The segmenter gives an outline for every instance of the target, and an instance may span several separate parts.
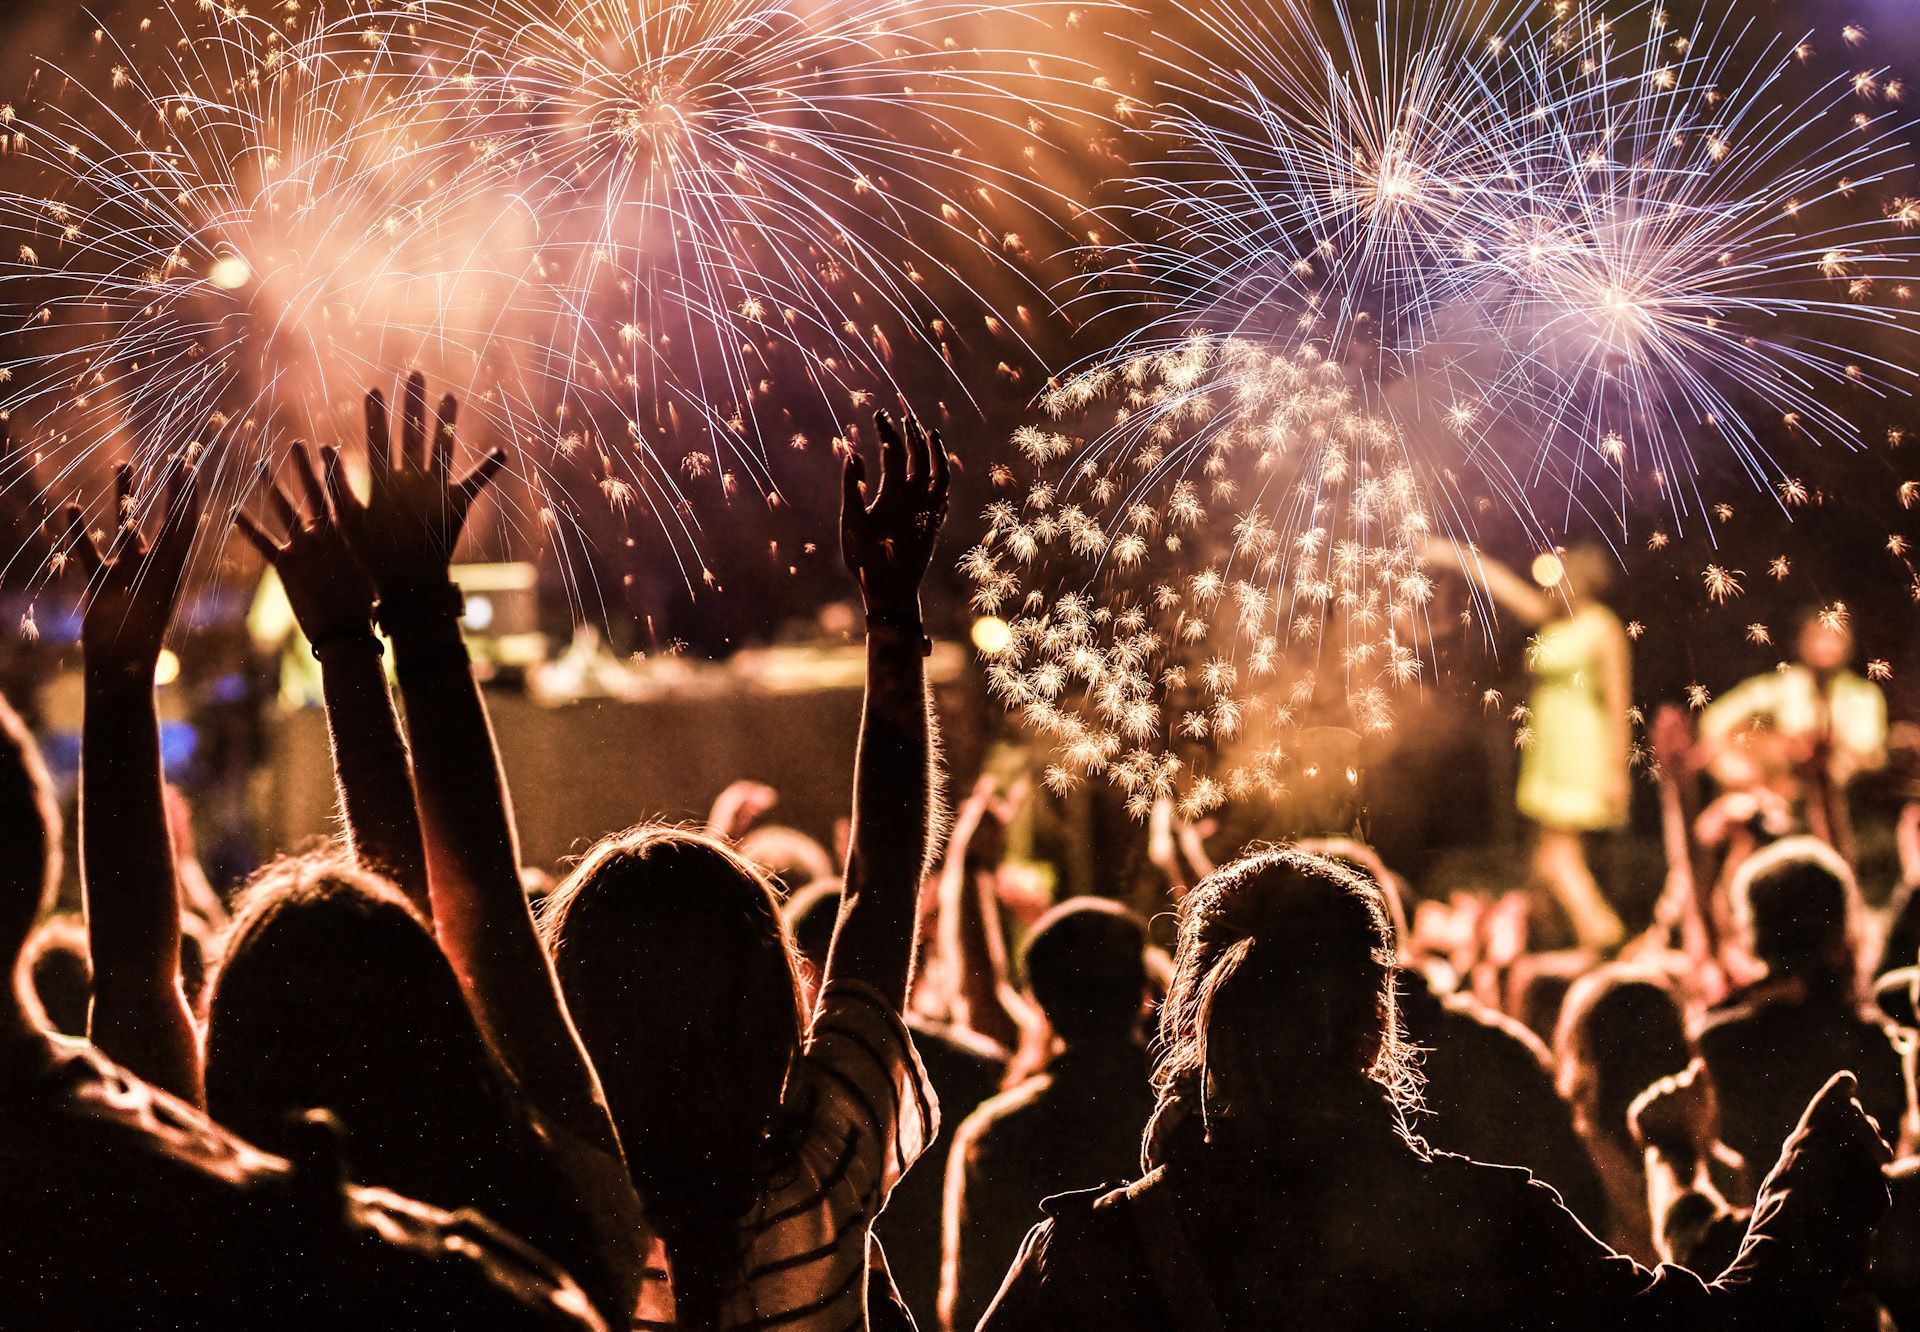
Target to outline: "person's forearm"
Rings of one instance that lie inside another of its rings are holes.
[[[87,664],[81,766],[81,844],[83,895],[94,973],[90,1036],[105,1053],[163,1089],[197,1103],[202,1099],[197,1037],[181,983],[179,967],[181,940],[178,893],[165,810],[158,718],[150,668]]]
[[[496,947],[499,928],[527,915],[518,884],[518,853],[510,806],[490,724],[457,621],[449,616],[391,628],[413,767],[413,777],[437,927],[457,964],[467,962],[484,969]],[[499,910],[507,898],[501,885],[512,885],[511,911]]]
[[[364,638],[342,639],[319,648],[325,704],[338,794],[350,846],[357,863],[389,876],[422,912],[432,916],[424,849],[407,754],[389,692],[378,641],[370,633]]]
[[[619,1148],[592,1068],[571,1022],[520,884],[518,850],[507,787],[484,702],[470,668],[458,621],[450,615],[386,627],[394,642],[436,931],[477,1010],[533,1102],[577,1135],[616,1156]]]
[[[1009,1049],[1017,1047],[1022,1032],[1018,1017],[1007,1001],[1013,991],[998,903],[996,875],[983,869],[962,865],[956,931],[959,970],[958,991],[968,1027]]]
[[[917,634],[889,628],[869,631],[868,680],[855,765],[855,795],[844,904],[827,975],[852,976],[873,985],[894,1005],[903,1007],[910,980],[918,893],[926,868],[934,788],[931,770],[933,741],[924,659]]]

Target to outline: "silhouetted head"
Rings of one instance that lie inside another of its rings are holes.
[[[1042,916],[1029,937],[1024,958],[1027,985],[1055,1033],[1070,1047],[1083,1044],[1109,1044],[1132,1040],[1145,1002],[1147,982],[1144,954],[1147,940],[1144,926],[1135,914],[1105,899],[1082,897],[1063,902]]]
[[[765,1185],[784,1085],[800,1047],[803,1022],[795,964],[776,895],[759,870],[718,839],[672,827],[642,826],[601,840],[586,853],[546,902],[541,925],[575,1023],[599,1071],[636,1185],[674,1265],[675,1296],[693,1322],[709,1320],[738,1259],[737,1221]]]
[[[26,981],[23,994],[28,1003],[28,1016],[47,1030],[77,1038],[86,1037],[91,996],[92,974],[89,937],[84,921],[74,914],[62,913],[50,917],[34,931],[27,944],[22,963]]]
[[[1661,1078],[1683,1072],[1693,1056],[1681,1008],[1658,974],[1620,966],[1601,967],[1578,980],[1568,992],[1554,1037],[1559,1089],[1575,1110],[1584,1131],[1631,1145],[1626,1112],[1636,1096]]]
[[[58,882],[61,838],[58,802],[38,748],[22,720],[0,699],[0,843],[8,860],[0,874],[0,956],[13,983],[6,992],[7,1000],[17,1000],[22,982],[19,960],[35,924],[51,906]]]
[[[1826,674],[1844,669],[1852,661],[1854,650],[1853,636],[1845,620],[1836,615],[1828,614],[1824,608],[1815,607],[1807,609],[1801,616],[1796,637],[1796,654],[1802,664],[1819,673]]]
[[[206,1082],[208,1109],[218,1120],[270,1150],[283,1151],[296,1116],[313,1107],[327,1108],[346,1127],[348,1156],[355,1178],[451,1208],[478,1204],[486,1190],[476,1176],[527,1126],[504,1072],[469,1007],[454,970],[418,913],[388,881],[329,857],[285,857],[260,871],[240,896],[206,999]]]
[[[1366,878],[1331,861],[1286,847],[1247,856],[1210,874],[1184,901],[1172,985],[1161,1010],[1161,1055],[1154,1079],[1161,1103],[1157,1121],[1172,1111],[1199,1116],[1208,1141],[1225,1137],[1241,1150],[1281,1149],[1382,1102],[1401,1110],[1417,1102],[1417,1084],[1400,1029],[1394,994],[1394,938],[1381,892]]]
[[[1733,905],[1749,951],[1775,975],[1801,977],[1810,981],[1838,983],[1850,989],[1857,981],[1853,931],[1856,885],[1846,862],[1824,842],[1800,835],[1775,842],[1742,863],[1732,883]]]

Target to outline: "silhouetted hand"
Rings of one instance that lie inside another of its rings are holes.
[[[1662,1078],[1640,1093],[1628,1108],[1628,1125],[1640,1146],[1657,1148],[1671,1155],[1690,1154],[1696,1159],[1704,1159],[1717,1139],[1719,1118],[1714,1088],[1703,1061],[1696,1057],[1683,1072]]]
[[[844,560],[859,582],[868,616],[918,621],[918,592],[947,512],[950,475],[947,457],[938,430],[928,433],[915,418],[908,418],[904,437],[889,413],[883,410],[874,415],[881,446],[881,476],[877,487],[867,488],[865,463],[856,449],[848,452],[844,470],[841,539]]]
[[[741,780],[732,783],[716,798],[709,812],[707,830],[711,835],[730,842],[737,841],[755,828],[778,803],[778,794],[772,787],[760,782]]]
[[[448,568],[474,503],[507,460],[503,450],[493,450],[457,479],[450,479],[451,457],[455,447],[456,401],[451,395],[444,396],[428,430],[424,377],[416,372],[406,382],[399,445],[394,448],[386,400],[377,389],[366,396],[370,497],[364,504],[354,494],[332,450],[326,453],[326,479],[337,522],[359,564],[371,578],[385,610],[430,598],[447,587]]]
[[[200,509],[194,464],[181,457],[167,464],[163,515],[159,529],[149,544],[135,513],[133,469],[125,464],[117,470],[115,488],[116,529],[105,545],[85,528],[84,512],[75,504],[66,509],[76,555],[88,580],[81,637],[87,665],[110,667],[151,679],[178,600],[199,521]]]
[[[306,503],[304,515],[278,482],[268,485],[269,505],[288,534],[284,541],[276,540],[261,522],[243,508],[235,514],[235,523],[280,578],[300,627],[312,644],[319,645],[338,638],[370,635],[376,593],[372,580],[356,561],[336,520],[312,452],[305,444],[294,444],[289,454]],[[327,460],[328,473],[338,472],[339,461],[336,453]]]

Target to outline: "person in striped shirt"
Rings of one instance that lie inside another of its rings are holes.
[[[870,487],[858,449],[847,453],[841,543],[866,605],[868,668],[845,891],[817,1005],[806,1013],[790,940],[769,880],[722,841],[678,829],[640,826],[596,843],[548,899],[542,925],[568,1003],[601,1078],[635,1184],[658,1242],[635,1321],[643,1327],[811,1332],[866,1326],[871,1222],[937,1127],[937,1103],[901,1018],[913,961],[916,903],[929,851],[936,772],[918,593],[946,512],[949,464],[938,434],[876,414],[881,450],[880,479]]]

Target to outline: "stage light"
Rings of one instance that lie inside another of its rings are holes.
[[[995,616],[984,616],[975,620],[971,629],[971,641],[980,653],[987,656],[997,656],[1005,652],[1012,646],[1013,638],[1011,629],[1005,621]]]
[[[1565,576],[1564,564],[1557,554],[1550,551],[1537,555],[1531,565],[1531,576],[1538,586],[1544,589],[1553,589],[1560,585]]]
[[[178,680],[181,669],[181,663],[176,653],[169,649],[162,649],[156,663],[154,682],[157,687],[169,685]]]

